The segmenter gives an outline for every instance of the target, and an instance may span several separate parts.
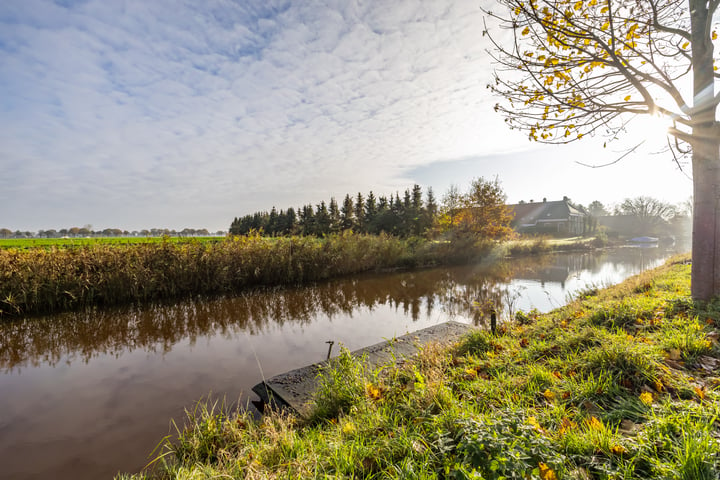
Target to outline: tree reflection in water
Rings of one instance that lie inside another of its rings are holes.
[[[0,368],[7,373],[23,367],[78,361],[86,362],[98,355],[120,355],[124,352],[140,349],[154,353],[170,351],[176,343],[184,340],[193,345],[199,337],[220,336],[231,338],[239,333],[253,335],[271,328],[280,328],[288,324],[310,324],[319,314],[331,318],[339,314],[350,315],[359,308],[373,309],[382,305],[401,309],[417,322],[425,306],[425,316],[440,312],[447,319],[458,317],[470,318],[478,325],[484,325],[486,313],[493,308],[507,316],[512,313],[516,298],[523,294],[522,289],[509,283],[513,278],[564,284],[566,280],[581,271],[595,271],[615,264],[630,265],[639,270],[658,262],[668,254],[657,249],[639,254],[633,249],[620,249],[611,253],[562,254],[514,259],[493,264],[366,275],[292,288],[273,288],[250,291],[231,297],[201,298],[170,304],[153,304],[103,310],[97,309],[0,323]]]

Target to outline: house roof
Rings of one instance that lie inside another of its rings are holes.
[[[584,214],[573,206],[566,200],[549,201],[525,203],[509,205],[515,215],[513,222],[514,225],[524,226],[535,225],[538,223],[549,223],[569,220],[570,216],[584,216]]]

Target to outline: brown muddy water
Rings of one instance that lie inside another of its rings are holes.
[[[503,305],[505,317],[518,309],[546,311],[563,304],[577,289],[613,284],[637,272],[661,264],[672,252],[661,249],[620,248],[609,251],[516,259],[491,266],[478,265],[386,274],[365,275],[295,288],[277,288],[214,299],[200,298],[167,305],[149,305],[65,314],[0,323],[0,477],[10,479],[104,479],[121,472],[137,472],[149,462],[148,456],[162,438],[172,432],[170,418],[182,425],[185,409],[209,394],[246,405],[254,397],[250,389],[263,378],[325,359],[329,340],[353,350],[448,320],[484,325],[484,318],[477,305]]]

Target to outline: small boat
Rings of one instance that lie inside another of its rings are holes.
[[[642,237],[637,237],[630,239],[631,244],[632,243],[653,244],[658,243],[659,239],[656,237],[644,236],[640,236]]]

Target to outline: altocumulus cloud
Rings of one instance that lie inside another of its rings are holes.
[[[399,0],[389,1],[178,1],[174,0],[80,1],[7,0],[0,3],[0,143],[0,197],[2,222],[16,228],[45,228],[84,223],[131,228],[166,225],[225,228],[232,216],[276,205],[283,207],[355,191],[390,191],[408,186],[405,171],[432,162],[504,149],[501,120],[492,128],[484,118],[492,101],[484,92],[491,70],[481,40],[482,14],[476,1]]]
[[[509,132],[491,107],[495,100],[486,91],[492,68],[482,36],[483,16],[476,0],[275,1],[191,0],[3,0],[0,11],[0,227],[32,229],[82,225],[136,229],[154,226],[226,228],[232,217],[276,205],[281,208],[359,191],[385,193],[408,187],[425,165],[448,165],[464,158],[492,158],[515,147],[520,136]],[[496,168],[472,175],[494,175]]]

